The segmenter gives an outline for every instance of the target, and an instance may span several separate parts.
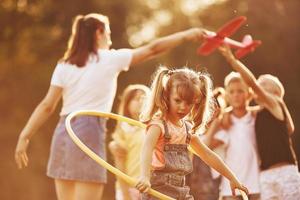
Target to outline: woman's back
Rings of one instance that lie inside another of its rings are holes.
[[[65,115],[76,110],[87,109],[110,112],[116,91],[118,74],[123,70],[128,70],[132,55],[131,50],[127,49],[123,49],[119,50],[99,50],[98,57],[94,56],[90,56],[89,60],[84,67],[80,67],[64,62],[59,63],[56,67],[50,84],[62,87],[63,89],[63,105],[61,115]]]

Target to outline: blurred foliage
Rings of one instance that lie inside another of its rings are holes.
[[[188,0],[112,0],[108,1],[84,0],[61,1],[45,0],[1,0],[0,5],[0,100],[1,115],[0,120],[2,132],[0,136],[1,146],[0,169],[0,199],[28,200],[55,199],[55,194],[53,181],[45,176],[47,162],[52,133],[58,118],[58,111],[43,127],[31,142],[29,150],[30,162],[28,168],[21,171],[17,170],[14,160],[14,150],[19,133],[28,119],[32,111],[45,94],[48,88],[52,72],[58,59],[63,55],[71,29],[71,22],[75,15],[93,12],[98,12],[109,16],[112,30],[113,48],[118,48],[134,46],[150,40],[154,37],[162,36],[194,26],[202,26],[211,30],[215,30],[230,19],[236,16],[244,15],[248,17],[247,25],[243,26],[232,38],[240,40],[244,34],[251,33],[254,37],[263,41],[263,45],[254,53],[242,60],[257,76],[264,73],[270,73],[279,77],[286,89],[285,99],[294,119],[296,127],[295,141],[299,152],[300,140],[298,126],[300,119],[300,61],[299,57],[300,43],[300,31],[299,27],[300,9],[300,0],[275,0],[271,1],[249,0],[212,0],[208,1]],[[120,75],[118,93],[131,83],[150,83],[152,73],[159,64],[164,64],[171,67],[180,67],[186,65],[201,70],[203,66],[212,76],[216,85],[222,85],[224,77],[231,70],[217,52],[207,57],[200,57],[195,54],[197,44],[185,44],[158,59],[140,65]],[[110,176],[103,199],[113,199],[113,183],[114,177]],[[110,121],[109,125],[110,131],[115,123]]]

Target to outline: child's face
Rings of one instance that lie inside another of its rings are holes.
[[[174,119],[179,120],[183,118],[189,114],[193,105],[192,103],[188,103],[188,102],[180,98],[180,97],[177,93],[176,89],[174,88],[172,88],[171,93],[169,99],[169,107],[168,114]]]
[[[235,109],[246,108],[249,98],[249,93],[248,88],[244,82],[240,81],[231,81],[226,88],[226,100],[228,101],[229,105],[233,107],[233,109]]]
[[[139,118],[140,113],[141,113],[143,102],[145,98],[145,96],[144,92],[140,91],[137,91],[134,96],[130,101],[128,105],[128,110],[131,117],[132,118],[136,120],[140,119]]]

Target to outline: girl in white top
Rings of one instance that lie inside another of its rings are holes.
[[[60,113],[61,118],[53,137],[47,175],[55,179],[56,192],[59,199],[101,199],[103,190],[104,183],[106,182],[105,171],[98,169],[102,172],[99,177],[95,178],[90,174],[92,163],[88,164],[88,158],[83,157],[85,162],[78,162],[76,155],[72,154],[76,149],[68,139],[64,127],[64,117],[71,112],[82,109],[90,109],[101,111],[110,112],[116,92],[118,74],[122,71],[126,71],[130,66],[155,57],[173,48],[186,41],[201,41],[204,31],[198,28],[194,28],[180,32],[155,40],[144,46],[134,49],[130,49],[110,50],[111,43],[109,21],[107,17],[99,14],[92,13],[84,16],[80,14],[75,18],[72,29],[72,33],[69,40],[68,47],[63,58],[58,63],[53,74],[50,87],[47,94],[34,111],[20,135],[15,152],[15,159],[19,169],[28,165],[27,149],[31,138],[54,111],[61,97],[63,101],[63,105]],[[80,133],[85,137],[91,133],[98,137],[100,133],[101,139],[92,139],[92,143],[100,154],[105,155],[105,119],[87,119],[81,118],[78,123],[74,122],[78,130],[76,133]],[[95,132],[95,125],[101,128],[101,133]],[[91,138],[85,138],[90,142]],[[69,161],[73,164],[68,166]],[[80,163],[84,165],[83,167],[79,166]],[[91,131],[85,134],[86,130]],[[81,124],[86,124],[83,128]],[[99,174],[97,170],[94,174]]]
[[[213,138],[215,144],[222,144],[226,146],[224,161],[245,185],[249,191],[249,200],[258,200],[260,191],[259,188],[259,167],[256,147],[255,132],[254,128],[255,116],[254,111],[256,107],[247,107],[251,96],[249,89],[237,72],[231,72],[225,79],[225,97],[230,106],[221,117],[213,122],[214,124],[208,132],[209,135],[214,135]],[[222,177],[220,188],[220,195],[223,200],[227,200],[242,199],[239,196],[235,197],[231,195],[231,189],[228,185],[228,181]],[[220,127],[218,131],[216,131],[216,127]],[[214,128],[215,133],[211,132]]]

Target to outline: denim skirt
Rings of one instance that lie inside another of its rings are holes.
[[[90,182],[101,183],[107,183],[107,174],[106,170],[88,156],[74,143],[68,134],[65,127],[65,122],[66,116],[62,116],[59,121],[53,135],[47,170],[47,176],[56,179]],[[95,153],[105,160],[106,160],[106,150],[105,146],[106,134],[106,119],[93,116],[81,116],[73,118],[71,123],[72,129],[79,139]]]

